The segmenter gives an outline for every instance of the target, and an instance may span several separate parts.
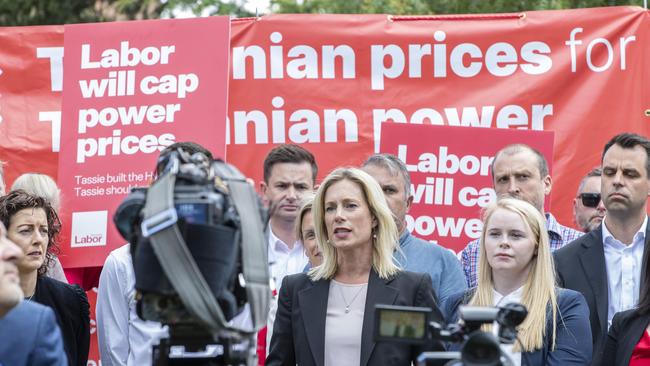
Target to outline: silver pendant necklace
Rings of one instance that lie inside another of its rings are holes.
[[[342,289],[343,285],[338,285],[340,294],[344,302],[345,306],[345,311],[344,309],[345,314],[347,314],[351,311],[350,307],[359,295],[367,285],[368,284],[365,284],[361,286],[357,292],[353,297],[350,302],[347,301],[345,297],[344,293]]]

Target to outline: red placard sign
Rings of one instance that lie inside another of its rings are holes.
[[[468,242],[480,236],[482,225],[480,218],[480,210],[496,199],[490,172],[490,167],[495,153],[506,145],[517,143],[529,145],[543,154],[549,163],[550,172],[553,153],[553,133],[546,131],[532,131],[497,129],[481,129],[462,127],[391,124],[382,125],[380,151],[398,156],[406,165],[412,180],[413,205],[406,219],[408,228],[413,234],[424,239],[432,240],[459,253]],[[550,201],[547,196],[544,209],[549,210]]]
[[[225,133],[229,32],[229,17],[211,17],[198,19],[71,25],[65,27],[63,125],[59,158],[59,183],[64,194],[62,221],[66,222],[61,260],[66,267],[102,265],[107,253],[124,243],[112,224],[113,212],[131,187],[148,185],[158,154],[165,147],[178,141],[194,141],[207,147],[217,156],[225,156]]]

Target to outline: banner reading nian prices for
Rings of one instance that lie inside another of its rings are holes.
[[[470,241],[480,236],[482,225],[479,212],[496,198],[489,169],[495,153],[506,145],[520,143],[528,145],[536,149],[546,157],[551,172],[553,149],[553,132],[494,129],[481,129],[461,127],[392,124],[382,125],[380,151],[398,156],[407,165],[412,182],[413,204],[406,219],[409,230],[415,235],[426,240],[434,240],[440,244],[457,252],[461,251]],[[548,195],[544,206],[547,211],[551,210]]]
[[[225,127],[227,98],[229,27],[229,17],[211,17],[196,19],[72,25],[65,27],[64,46],[65,50],[64,65],[63,123],[59,161],[59,181],[64,199],[62,221],[68,224],[64,225],[61,260],[65,267],[100,266],[109,252],[125,243],[114,228],[111,215],[132,187],[149,185],[160,150],[174,142],[194,141],[207,147],[217,156],[225,156]]]

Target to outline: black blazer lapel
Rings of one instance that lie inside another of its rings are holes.
[[[592,236],[583,242],[585,249],[580,255],[580,261],[587,279],[592,289],[597,310],[599,322],[602,331],[608,329],[607,321],[608,307],[608,285],[601,227],[586,235]]]
[[[380,279],[373,269],[371,270],[368,282],[368,287],[365,306],[363,324],[361,343],[361,366],[367,365],[375,346],[374,333],[375,304],[386,304],[393,305],[398,294],[398,290],[388,285],[392,279],[386,280]]]
[[[330,282],[325,280],[321,280],[314,283],[312,287],[303,290],[298,293],[299,307],[302,313],[301,317],[303,321],[305,334],[316,365],[323,366],[324,364],[325,325]]]

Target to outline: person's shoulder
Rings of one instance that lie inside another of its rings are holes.
[[[453,293],[446,298],[442,305],[443,312],[447,318],[446,320],[449,324],[458,320],[457,311],[459,306],[467,304],[475,292],[476,288],[470,288],[472,289],[467,289]]]
[[[479,247],[480,239],[477,238],[469,242],[466,246],[462,251],[461,253],[466,253],[468,254],[474,251],[477,251]]]
[[[431,282],[431,277],[428,273],[408,271],[409,270],[400,270],[394,275],[392,279],[393,281],[419,283],[426,280],[428,278]]]
[[[417,248],[426,253],[437,256],[443,257],[450,256],[455,258],[455,255],[451,251],[437,243],[431,242],[412,235],[413,240],[411,245]]]
[[[581,251],[586,250],[585,244],[592,244],[598,241],[598,236],[596,231],[601,229],[599,228],[595,229],[590,232],[583,235],[570,242],[562,247],[558,249],[554,252],[556,259],[568,258],[573,259],[574,255]]]
[[[36,321],[42,317],[47,315],[48,313],[52,313],[52,309],[47,306],[31,301],[24,300],[15,306],[7,315],[8,316],[28,319],[31,321]]]
[[[132,262],[131,257],[130,248],[130,244],[128,243],[117,248],[110,252],[105,261],[104,267],[117,266],[126,266],[126,265],[130,266]]]
[[[571,304],[577,302],[584,302],[586,305],[586,301],[584,297],[580,292],[569,289],[563,288],[557,288],[557,298],[558,304],[561,308],[562,305]]]
[[[291,274],[284,277],[283,281],[283,285],[289,286],[292,288],[302,288],[306,286],[314,283],[314,281],[309,277],[308,272],[301,272],[299,273]]]
[[[82,315],[89,313],[89,305],[86,293],[79,285],[73,284],[69,284],[47,277],[39,278],[38,286],[44,286],[55,301],[62,302],[68,310],[72,313],[78,310]]]
[[[620,326],[618,327],[624,329],[628,327],[631,323],[640,318],[645,317],[646,319],[650,318],[650,314],[640,314],[637,308],[633,308],[625,311],[617,312],[614,316],[612,320],[612,324],[616,324]]]

